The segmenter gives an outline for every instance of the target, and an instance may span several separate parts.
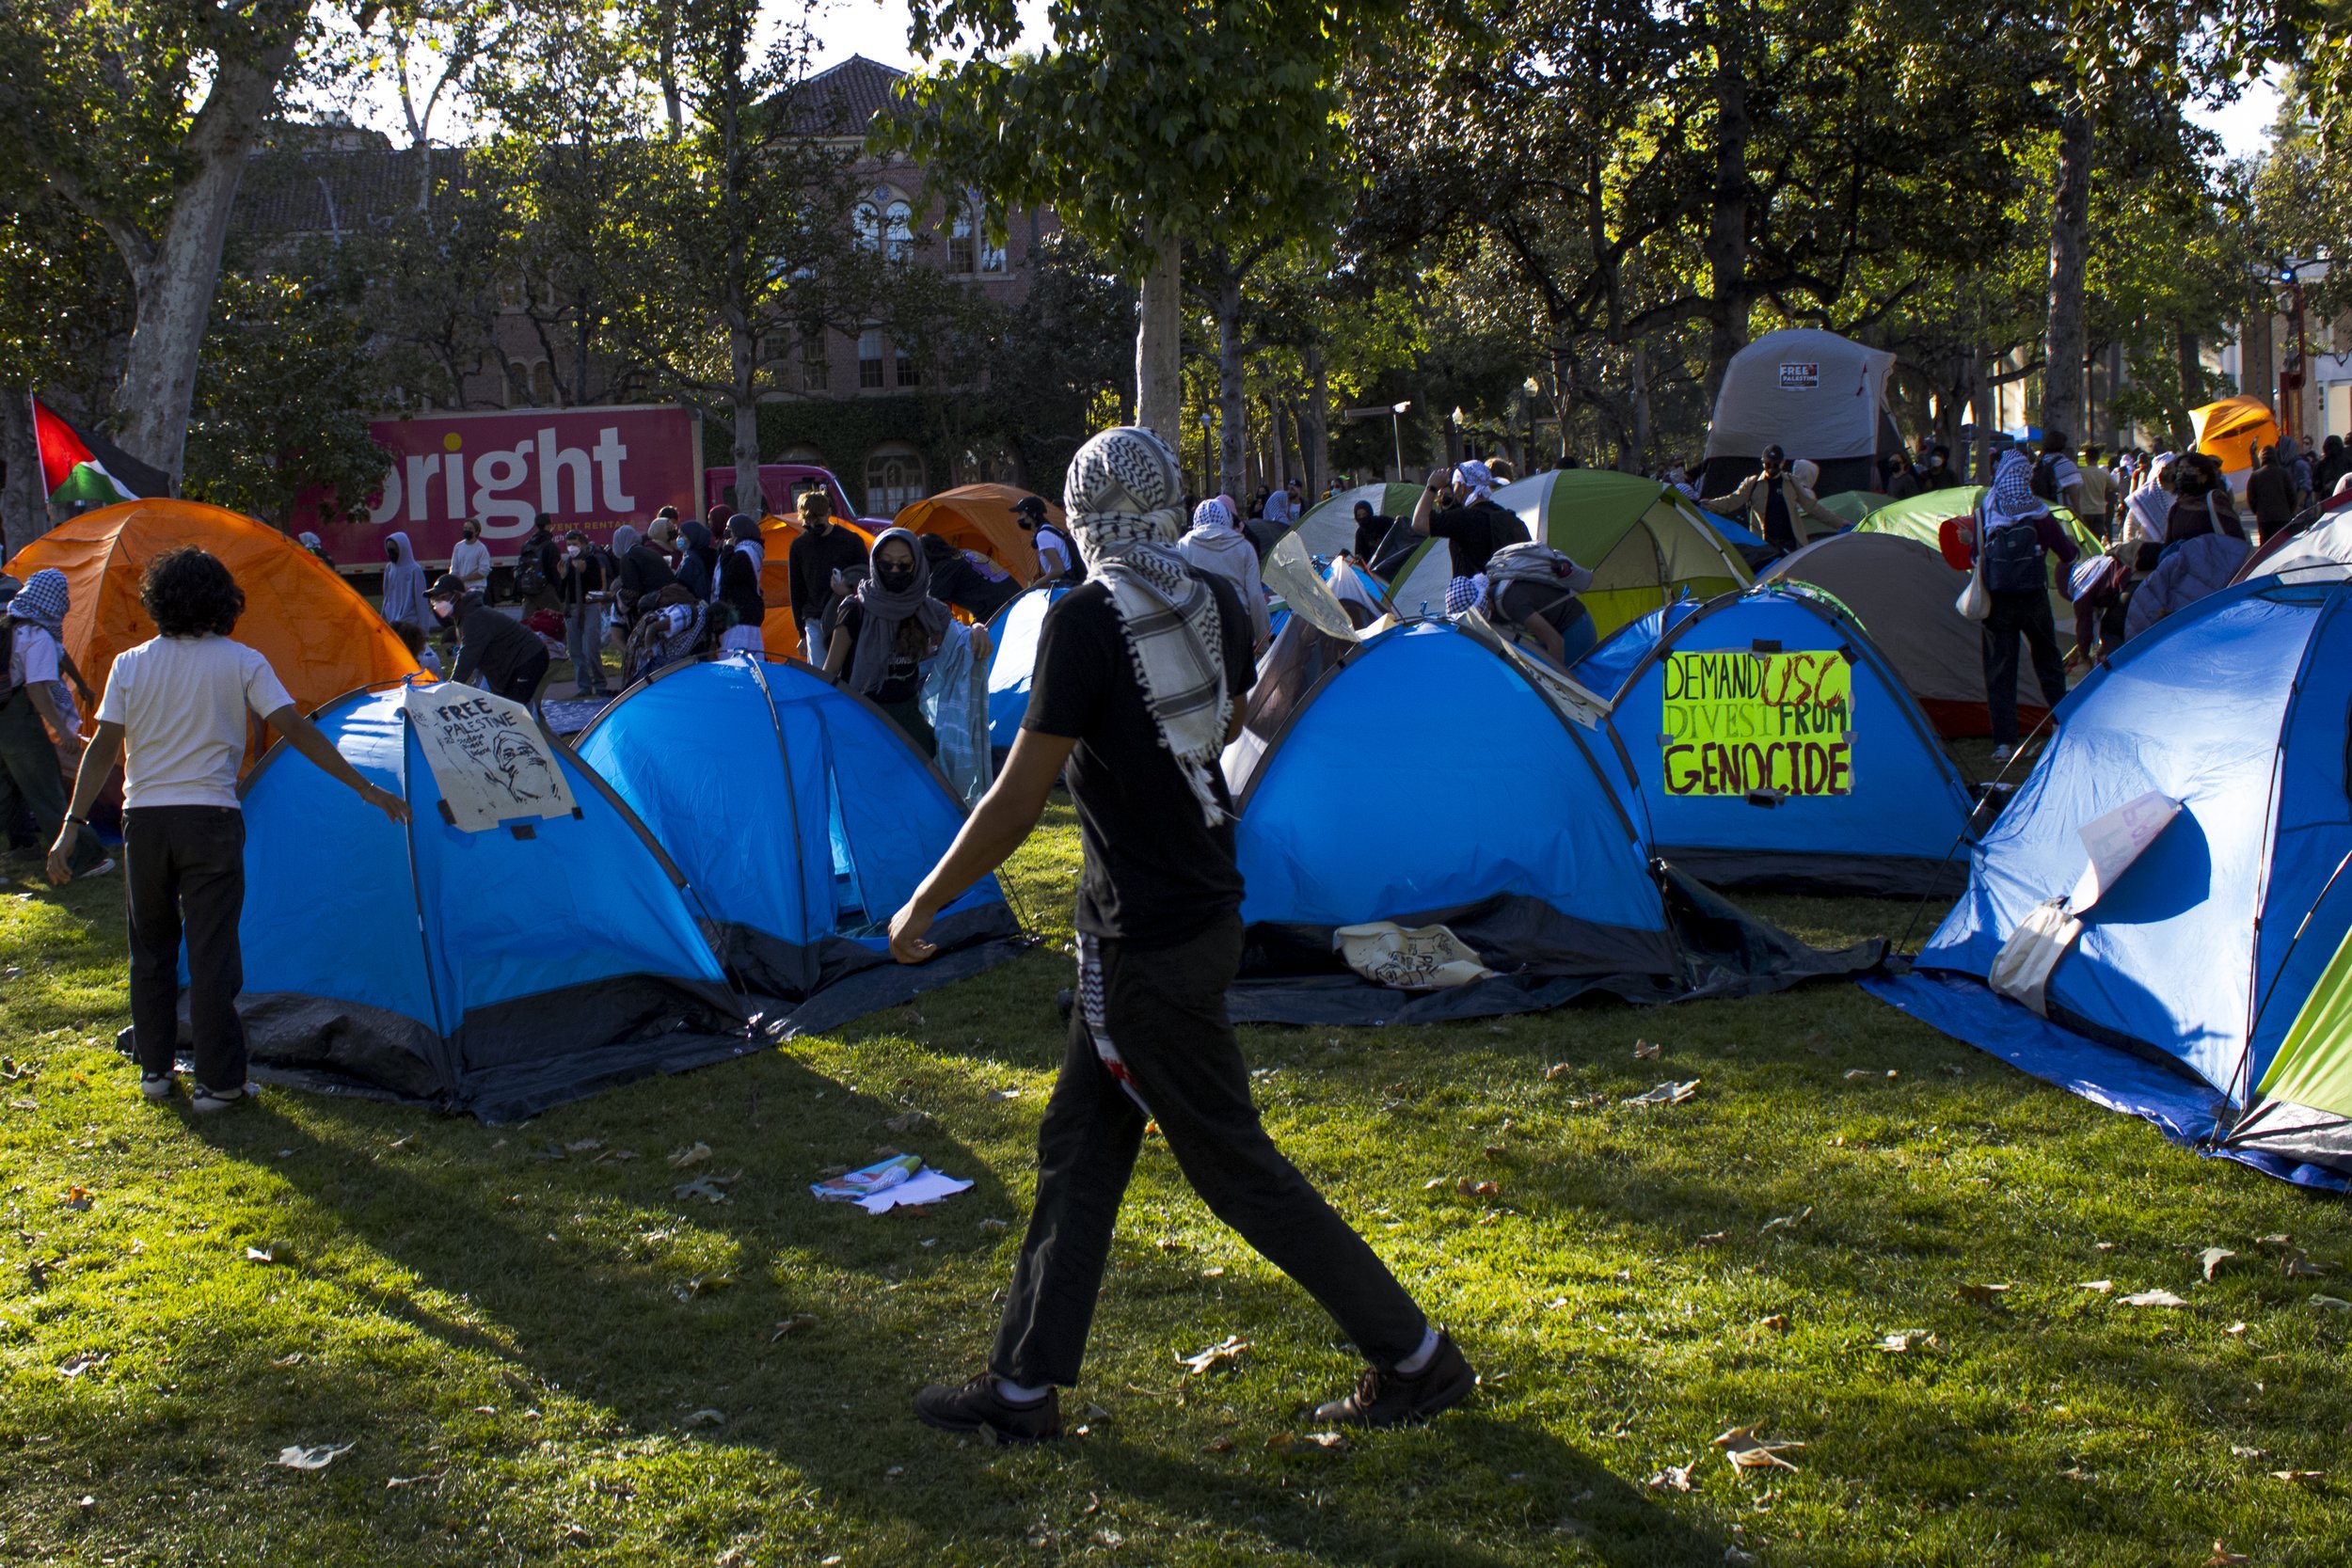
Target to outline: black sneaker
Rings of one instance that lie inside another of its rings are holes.
[[[1003,1397],[993,1375],[985,1373],[958,1387],[940,1384],[924,1387],[914,1401],[917,1418],[932,1427],[958,1433],[986,1432],[1003,1442],[1034,1442],[1058,1440],[1063,1434],[1057,1390],[1050,1388],[1036,1402],[1019,1405]]]
[[[1424,1421],[1465,1399],[1476,1385],[1476,1375],[1447,1333],[1442,1333],[1428,1363],[1415,1375],[1367,1367],[1354,1393],[1316,1407],[1315,1419],[1335,1424],[1377,1428]]]

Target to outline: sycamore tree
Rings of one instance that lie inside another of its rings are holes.
[[[1049,42],[1035,53],[1009,53],[1021,29],[1013,0],[914,0],[910,45],[927,58],[947,46],[976,42],[983,52],[966,60],[938,60],[907,86],[913,113],[892,119],[880,130],[888,144],[984,192],[993,205],[1052,206],[1062,227],[1086,238],[1139,285],[1136,356],[1137,420],[1174,443],[1181,436],[1182,245],[1232,261],[1272,237],[1311,232],[1336,212],[1346,123],[1339,86],[1342,66],[1391,11],[1383,0],[1068,0],[1048,9]]]

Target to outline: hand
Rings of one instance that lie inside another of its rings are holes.
[[[1440,467],[1430,470],[1425,486],[1433,491],[1451,486],[1451,468]]]
[[[892,919],[889,930],[891,957],[898,962],[911,965],[923,963],[935,956],[938,948],[924,938],[933,921],[933,913],[911,899]]]
[[[63,885],[71,880],[70,860],[82,830],[80,825],[69,821],[62,824],[59,832],[47,856],[45,868],[47,876],[54,885]]]
[[[369,784],[361,792],[363,800],[383,812],[395,824],[406,825],[411,819],[412,815],[408,805],[403,799],[380,787]]]

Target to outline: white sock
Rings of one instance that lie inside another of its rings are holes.
[[[994,1382],[1000,1397],[1016,1405],[1033,1403],[1042,1399],[1050,1391],[1050,1386],[1027,1387],[998,1376]]]
[[[1416,1351],[1410,1355],[1397,1363],[1395,1370],[1407,1376],[1417,1375],[1427,1368],[1438,1346],[1440,1333],[1432,1325],[1425,1330],[1423,1338]]]

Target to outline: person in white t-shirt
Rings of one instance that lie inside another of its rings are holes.
[[[238,928],[244,894],[244,822],[236,785],[251,713],[262,717],[299,753],[401,824],[411,816],[403,799],[366,781],[296,707],[261,653],[230,640],[246,597],[222,562],[191,546],[158,556],[143,577],[140,602],[161,635],[117,656],[97,712],[98,728],[83,757],[70,809],[47,860],[52,881],[69,881],[88,810],[120,757],[125,775],[123,822],[130,953],[130,1006],[142,1095],[162,1101],[174,1088],[180,949],[184,936],[189,974],[188,996],[197,1079],[191,1103],[199,1114],[225,1109],[247,1095],[246,1037],[234,1006],[243,979]]]
[[[64,676],[62,624],[70,606],[70,585],[62,573],[51,567],[32,573],[0,615],[0,823],[12,818],[21,800],[41,834],[55,836],[68,809],[62,769],[77,762],[83,744],[81,718]],[[100,876],[115,867],[93,835],[76,846],[72,869],[76,876]]]
[[[493,567],[489,548],[481,540],[482,525],[478,520],[469,519],[463,525],[463,538],[452,550],[450,572],[464,581],[469,593],[485,593]]]

